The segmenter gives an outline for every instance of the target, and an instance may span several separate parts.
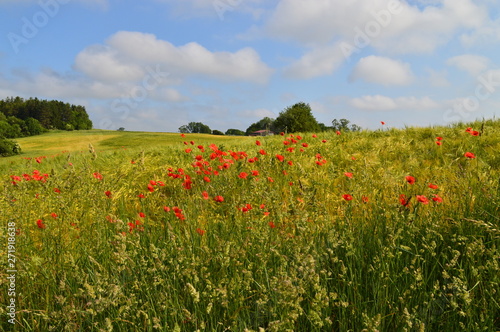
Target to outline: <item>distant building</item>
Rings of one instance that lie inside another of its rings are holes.
[[[248,135],[250,136],[271,136],[275,134],[275,133],[269,130],[260,130],[253,132]]]

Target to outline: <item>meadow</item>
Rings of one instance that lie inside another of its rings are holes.
[[[294,133],[265,137],[237,137],[105,131],[55,132],[19,140],[24,155],[0,159],[0,209],[2,213],[0,287],[0,329],[10,331],[500,331],[500,120],[485,121],[441,127],[389,129],[355,132]],[[12,287],[11,270],[15,270],[15,296],[8,295]],[[11,316],[7,304],[15,298],[15,313]]]

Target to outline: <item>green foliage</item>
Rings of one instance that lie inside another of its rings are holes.
[[[345,131],[352,131],[354,132],[359,131],[362,129],[359,125],[353,124],[349,125],[350,121],[346,119],[339,119],[341,120],[334,119],[332,122],[332,130],[344,132]]]
[[[181,126],[179,129],[180,134],[181,133],[201,133],[210,134],[213,132],[212,131],[209,126],[204,124],[200,122],[190,122],[189,124]]]
[[[264,117],[264,118],[257,122],[249,126],[244,134],[248,135],[256,131],[263,130],[272,130],[274,122],[274,119],[272,119],[268,117]]]
[[[36,98],[32,98],[25,100],[19,97],[15,98],[11,97],[0,101],[0,114],[4,115],[12,128],[11,132],[15,133],[15,137],[20,137],[24,135],[33,135],[30,130],[20,130],[27,127],[25,121],[31,118],[37,120],[44,129],[75,130],[87,130],[92,129],[92,123],[84,107],[54,100],[49,101]],[[0,121],[4,120],[0,115]]]
[[[23,132],[26,136],[30,136],[39,135],[47,131],[40,123],[39,121],[33,118],[29,117],[24,121]]]
[[[213,130],[212,133],[214,135],[224,135],[224,133],[218,130]]]
[[[17,142],[3,138],[0,138],[0,156],[5,157],[14,155],[19,154],[21,153],[21,149],[19,145]]]
[[[308,104],[300,102],[288,107],[283,111],[282,111],[274,122],[273,125],[276,131],[295,133],[296,132],[315,132],[320,130],[320,126],[312,114],[312,110]]]
[[[228,129],[225,134],[225,135],[240,136],[244,136],[245,134],[246,133],[238,129]]]

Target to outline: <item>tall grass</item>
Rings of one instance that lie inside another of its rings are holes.
[[[231,139],[211,136],[176,136],[174,143],[148,147],[131,141],[99,143],[97,150],[62,152],[51,158],[11,159],[3,165],[0,206],[6,223],[13,220],[17,226],[17,296],[16,331],[418,331],[500,331],[500,122],[489,121],[452,127],[412,128],[344,133],[307,133],[272,137]],[[7,302],[6,260],[2,260],[0,300]],[[10,329],[4,304],[0,309],[2,329]],[[464,130],[469,126],[483,133],[476,137]],[[6,225],[0,232],[6,244]],[[474,153],[476,158],[465,158],[466,151]],[[443,138],[442,145],[435,144],[438,136]]]

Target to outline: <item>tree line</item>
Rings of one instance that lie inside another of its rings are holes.
[[[85,130],[92,129],[92,122],[89,118],[84,106],[70,104],[55,100],[41,100],[37,98],[24,99],[20,97],[9,97],[0,101],[0,155],[4,156],[19,153],[20,149],[16,143],[7,139],[38,135],[50,129],[67,130]]]
[[[250,135],[255,132],[263,130],[271,133],[290,132],[288,133],[299,132],[303,132],[338,131],[360,131],[361,127],[355,124],[351,124],[348,119],[333,120],[330,126],[318,122],[313,115],[310,105],[303,102],[299,102],[284,109],[276,119],[265,117],[257,122],[252,124],[244,131],[237,129],[228,129],[225,133],[225,135],[238,135],[236,136]],[[211,130],[209,126],[199,122],[191,122],[180,127],[178,132],[185,133],[202,133],[218,135],[224,135],[220,130]]]

